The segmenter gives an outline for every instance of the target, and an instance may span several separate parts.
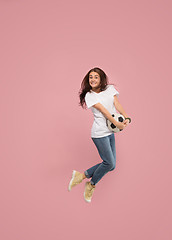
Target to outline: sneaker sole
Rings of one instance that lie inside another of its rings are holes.
[[[68,191],[71,191],[71,188],[72,182],[75,176],[76,171],[74,170],[73,169],[72,177],[68,186]]]
[[[87,182],[85,184],[84,197],[85,201],[89,203],[91,202],[91,200],[87,200],[85,197],[85,193]]]

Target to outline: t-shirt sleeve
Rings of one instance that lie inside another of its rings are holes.
[[[113,85],[110,85],[110,91],[113,96],[115,95],[119,96],[119,92],[117,91]]]
[[[88,92],[87,92],[85,96],[85,100],[87,107],[87,108],[91,108],[94,104],[99,103],[99,101],[96,96],[97,95],[92,94]]]

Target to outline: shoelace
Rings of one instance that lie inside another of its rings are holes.
[[[81,182],[82,180],[83,179],[79,179],[78,176],[74,178],[73,183],[75,185]]]
[[[89,191],[88,193],[89,197],[92,195],[95,189],[93,186]]]

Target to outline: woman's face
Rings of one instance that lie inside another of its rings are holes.
[[[92,88],[93,92],[95,90],[99,90],[100,88],[100,75],[96,72],[90,72],[89,77],[89,83]]]

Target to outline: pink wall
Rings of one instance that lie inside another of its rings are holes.
[[[1,49],[0,60],[1,69],[0,74],[0,131],[1,135],[0,146],[0,178],[1,186],[0,209],[0,240],[34,240],[79,239],[86,240],[90,239],[145,240],[168,240],[172,238],[171,222],[172,212],[171,170],[172,166],[171,141],[171,123],[172,119],[171,106],[171,61],[172,51],[171,44],[172,40],[171,29],[171,2],[166,0],[126,1],[100,1],[89,0],[85,1],[33,0],[27,1],[0,1],[0,20],[1,30],[0,45]],[[101,68],[108,74],[110,82],[116,85],[120,94],[119,100],[127,113],[132,119],[132,123],[122,132],[116,134],[117,165],[115,171],[109,173],[98,183],[91,203],[86,203],[83,197],[84,185],[85,181],[68,193],[67,189],[73,169],[83,171],[101,161],[97,151],[90,137],[93,116],[90,110],[83,110],[79,105],[78,93],[80,88],[81,81],[90,68],[96,66]]]

